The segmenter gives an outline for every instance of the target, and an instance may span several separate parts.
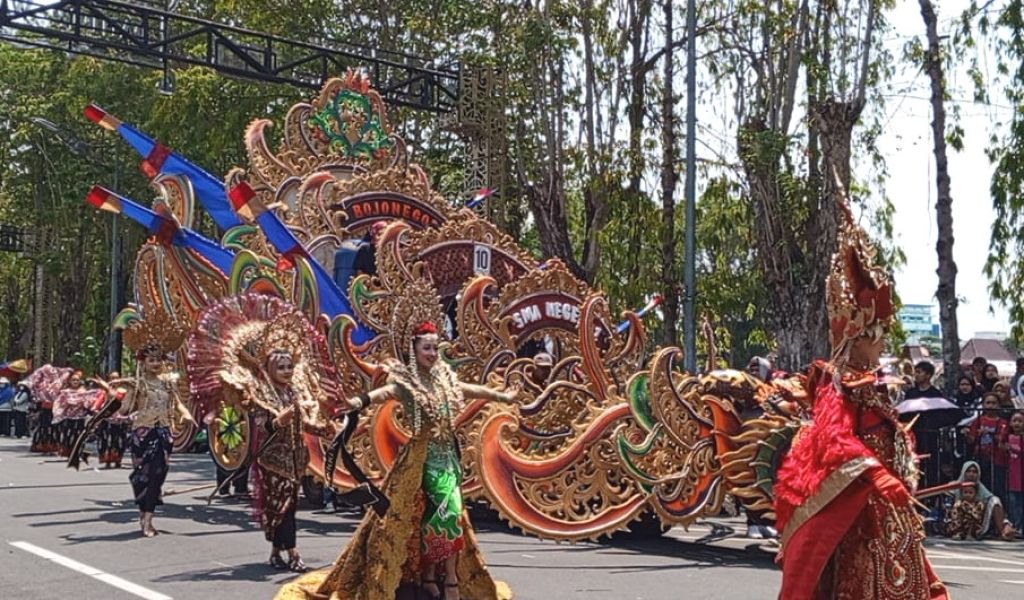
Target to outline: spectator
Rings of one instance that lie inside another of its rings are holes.
[[[1014,536],[1013,526],[1006,518],[1005,510],[999,497],[990,492],[982,482],[983,476],[981,468],[977,462],[967,461],[963,466],[958,481],[962,483],[973,483],[977,490],[977,496],[985,505],[985,512],[983,516],[982,533],[989,534],[1007,540],[1012,540]],[[958,501],[962,500],[964,495],[963,488],[953,491],[953,496]]]
[[[905,392],[905,399],[944,397],[942,393],[931,384],[936,370],[934,365],[928,361],[920,361],[914,366],[913,375],[914,385]]]
[[[771,364],[769,360],[759,356],[754,356],[751,359],[747,367],[747,372],[753,377],[765,382],[769,381],[771,374]]]
[[[978,386],[981,386],[985,368],[988,363],[987,359],[981,356],[973,358],[971,365],[971,372],[974,379],[974,383]]]
[[[961,408],[967,410],[973,409],[980,397],[977,386],[971,376],[965,375],[961,375],[959,379],[956,391],[954,395],[954,402]]]
[[[0,436],[9,437],[11,433],[11,427],[12,421],[11,417],[13,410],[13,403],[15,391],[8,378],[4,377],[0,377]]]
[[[1006,496],[1007,471],[1008,465],[1007,438],[1009,430],[1008,422],[999,416],[999,399],[997,393],[989,392],[982,397],[982,415],[971,424],[966,434],[968,443],[972,445],[972,457],[990,477],[984,481],[991,485],[992,491],[1001,498]]]
[[[29,436],[28,419],[28,412],[32,405],[31,398],[31,393],[27,386],[18,384],[13,402],[12,416],[14,423],[14,434],[18,439]]]
[[[980,383],[985,392],[990,392],[999,381],[999,375],[997,367],[993,364],[986,364],[983,369]]]
[[[1010,519],[1018,533],[1024,532],[1024,411],[1017,411],[1012,417],[1010,423],[1010,431],[1008,437],[1008,450],[1009,454],[1008,469],[1008,500]]]
[[[373,276],[377,275],[376,258],[376,244],[381,233],[387,225],[387,221],[377,221],[372,224],[364,237],[356,255],[353,266],[357,274],[367,274]]]
[[[1024,407],[1024,357],[1016,359],[1016,371],[1010,382],[1010,392],[1015,405],[1019,409]]]
[[[969,538],[975,540],[980,539],[984,534],[983,523],[986,510],[986,503],[979,499],[977,485],[972,483],[966,483],[961,489],[961,498],[954,503],[947,526],[947,535],[953,539],[962,540]]]
[[[993,387],[992,391],[999,396],[1000,412],[1000,416],[1008,421],[1015,411],[1015,407],[1013,401],[1010,396],[1010,391],[1009,384],[1004,381],[998,381]]]

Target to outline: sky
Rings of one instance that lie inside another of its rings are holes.
[[[896,74],[897,89],[887,100],[888,125],[878,143],[887,163],[889,176],[885,191],[897,209],[894,219],[895,241],[906,254],[906,263],[896,274],[897,290],[905,304],[932,304],[938,283],[936,249],[937,229],[935,211],[935,169],[932,151],[930,92],[928,76],[908,65]],[[965,340],[980,331],[1010,331],[1008,313],[997,305],[991,307],[986,278],[982,270],[986,259],[994,213],[988,192],[993,168],[985,154],[993,124],[1008,121],[1009,111],[999,91],[990,92],[993,107],[973,103],[969,80],[961,73],[947,74],[952,100],[961,100],[961,125],[965,131],[964,148],[960,153],[948,149],[954,224],[954,259],[958,268],[957,293],[961,300],[958,315],[960,337]],[[905,0],[898,3],[890,18],[895,30],[885,38],[893,52],[898,52],[908,36],[924,34],[924,26],[917,2]],[[950,19],[958,15],[967,3],[961,0],[943,0],[939,5],[940,36],[950,28]]]

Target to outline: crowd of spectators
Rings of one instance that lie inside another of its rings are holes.
[[[922,456],[922,486],[933,486],[956,482],[963,484],[951,494],[932,500],[932,520],[954,538],[1000,537],[1004,539],[1019,537],[1024,529],[1024,358],[1016,360],[1016,374],[1008,379],[1002,378],[996,366],[978,356],[958,379],[953,397],[947,399],[961,409],[963,418],[949,426],[933,429],[914,426],[918,454]],[[921,398],[946,398],[934,384],[935,366],[927,360],[915,364],[904,391],[904,402]]]

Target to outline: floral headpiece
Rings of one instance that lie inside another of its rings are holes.
[[[437,335],[439,331],[437,326],[432,321],[425,321],[413,330],[412,335],[413,339],[428,335]]]
[[[258,339],[257,354],[256,358],[264,365],[273,354],[287,353],[295,363],[304,355],[308,344],[305,334],[310,328],[308,322],[302,314],[297,311],[289,311],[277,316],[264,327]]]

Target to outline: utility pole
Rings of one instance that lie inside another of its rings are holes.
[[[121,254],[120,249],[119,216],[111,213],[110,283],[110,323],[107,370],[106,376],[112,371],[121,372],[122,350],[121,331],[113,328],[113,324],[122,306],[122,300],[120,296],[120,281],[121,271],[120,258]],[[115,157],[113,164],[113,189],[119,189],[120,167],[120,161]]]
[[[686,82],[687,94],[686,148],[685,213],[684,300],[684,343],[685,369],[691,373],[696,373],[696,322],[695,301],[696,297],[695,274],[696,229],[695,225],[696,167],[696,6],[696,0],[687,0],[687,78]]]

